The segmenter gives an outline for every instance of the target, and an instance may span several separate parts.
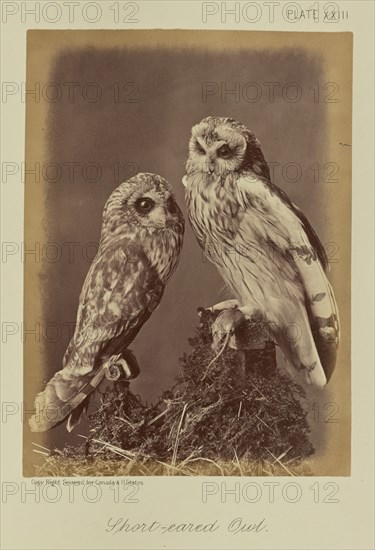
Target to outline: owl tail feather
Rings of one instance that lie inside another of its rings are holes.
[[[91,400],[93,396],[93,393],[90,393],[79,406],[72,411],[68,417],[66,424],[66,428],[69,433],[81,422],[82,417],[86,414]]]
[[[94,391],[102,381],[105,375],[105,368],[102,366],[99,370],[91,371],[87,374],[78,376],[73,373],[71,368],[67,367],[56,373],[53,377],[47,384],[43,392],[39,393],[35,400],[35,413],[30,419],[29,424],[33,432],[44,432],[60,424],[68,417],[67,424],[67,430],[70,432],[80,421],[82,414],[87,410],[89,403]]]

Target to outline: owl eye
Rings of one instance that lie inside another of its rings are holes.
[[[230,147],[225,143],[226,144],[222,145],[218,151],[218,154],[224,159],[225,159],[231,156],[232,152]]]
[[[198,143],[200,142],[196,142],[196,147],[197,151],[201,154],[206,154],[206,152],[203,147]]]
[[[155,202],[151,199],[147,197],[141,197],[136,201],[135,206],[136,211],[141,214],[146,214],[150,212],[154,207],[155,206]]]

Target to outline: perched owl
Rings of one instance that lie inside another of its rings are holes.
[[[177,266],[183,241],[184,227],[183,216],[174,198],[170,185],[159,175],[141,173],[121,184],[111,195],[104,208],[101,235],[98,252],[86,277],[80,297],[75,331],[63,359],[63,369],[57,372],[35,400],[35,415],[29,420],[32,431],[44,431],[67,419],[67,430],[71,431],[86,409],[95,389],[105,377],[109,379],[117,377],[120,368],[127,379],[135,377],[139,371],[136,359],[128,347],[161,300],[166,283]]]
[[[325,251],[315,232],[302,212],[292,203],[284,192],[270,181],[270,173],[257,139],[243,124],[231,118],[207,117],[193,127],[189,145],[189,156],[186,166],[186,175],[183,179],[189,218],[198,241],[208,257],[217,267],[222,277],[237,299],[218,304],[217,309],[234,308],[233,315],[225,318],[225,325],[220,335],[221,339],[237,325],[241,313],[248,318],[255,314],[262,317],[272,338],[280,347],[286,360],[287,369],[291,372],[298,370],[306,381],[320,387],[326,384],[334,370],[339,336],[339,318],[333,291],[325,273],[328,264]]]

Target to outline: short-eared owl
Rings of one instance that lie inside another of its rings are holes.
[[[307,381],[321,387],[327,383],[335,366],[339,329],[338,312],[332,289],[325,273],[327,262],[325,251],[315,232],[302,212],[292,203],[284,192],[271,182],[269,170],[257,139],[243,124],[231,118],[207,117],[193,127],[189,145],[189,156],[183,181],[185,187],[188,215],[198,241],[210,260],[215,263],[222,277],[237,299],[228,302],[226,307],[238,307],[246,317],[259,312],[267,324],[274,340],[280,347],[285,357],[288,370],[299,369]]]
[[[165,285],[178,264],[184,233],[184,219],[172,193],[170,185],[161,177],[153,174],[141,173],[122,184],[113,192],[106,203],[103,215],[101,236],[98,252],[86,277],[80,297],[75,331],[64,356],[62,370],[58,371],[47,384],[43,392],[37,395],[35,403],[35,414],[29,422],[33,431],[45,431],[66,419],[69,432],[78,423],[95,389],[105,377],[111,379],[111,369],[119,365],[128,378],[136,376],[139,371],[136,359],[128,347],[161,300]]]

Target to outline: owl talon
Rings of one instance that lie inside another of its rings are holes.
[[[121,354],[115,355],[110,358],[105,366],[106,371],[105,376],[107,380],[114,382],[120,380],[128,380],[136,377],[139,373],[139,367],[133,368],[131,364],[123,358]]]
[[[113,382],[120,380],[127,380],[135,377],[132,373],[128,364],[124,359],[119,359],[116,363],[109,366],[106,371],[106,379]]]
[[[113,365],[112,365],[107,368],[105,376],[107,380],[112,381],[112,382],[116,381],[120,378],[121,374],[120,368],[115,364]]]

